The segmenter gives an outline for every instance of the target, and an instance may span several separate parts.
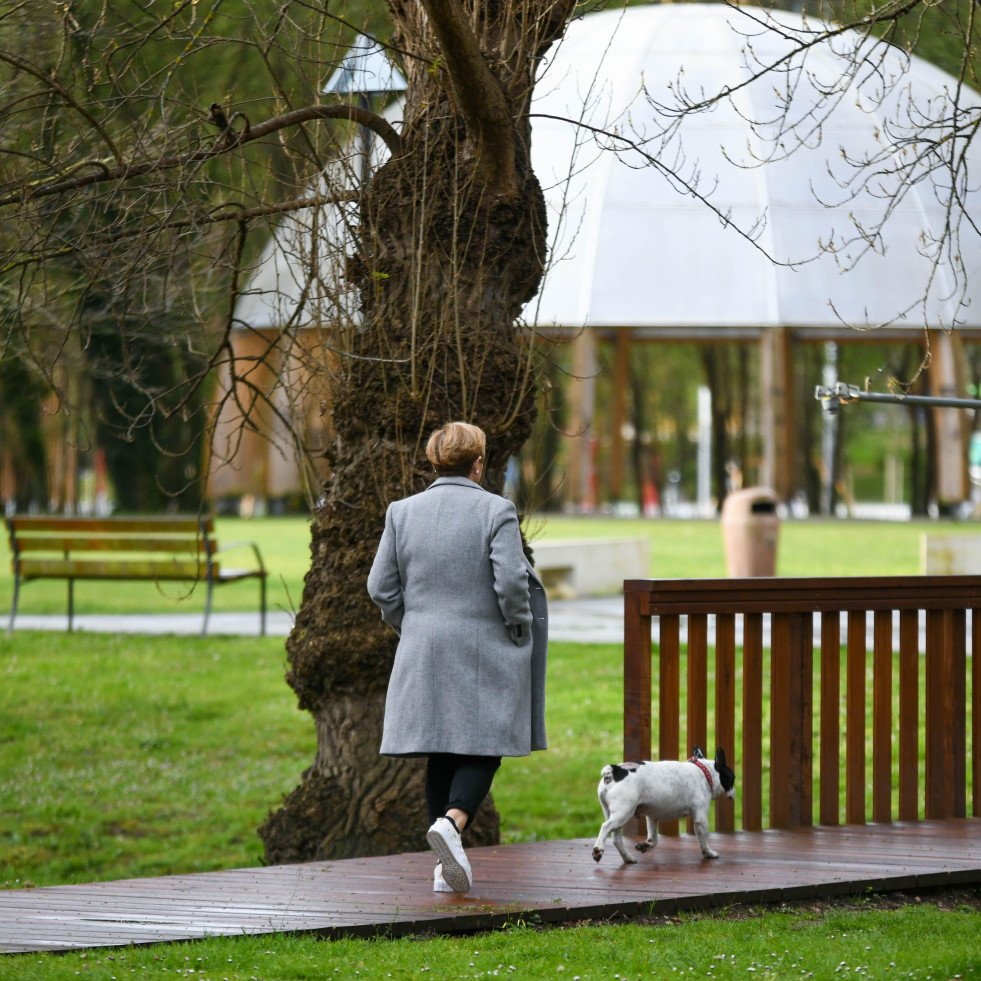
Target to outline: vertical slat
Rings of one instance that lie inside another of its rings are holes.
[[[846,667],[846,822],[852,824],[864,824],[866,820],[865,809],[865,765],[866,761],[865,738],[866,714],[866,614],[862,611],[848,612]]]
[[[719,614],[716,623],[716,654],[715,677],[716,693],[715,706],[716,740],[714,745],[706,750],[707,755],[712,755],[717,747],[723,747],[731,766],[735,755],[735,616],[731,614]],[[735,827],[735,809],[733,800],[724,798],[716,801],[716,829],[720,831],[733,831]]]
[[[680,618],[676,615],[660,616],[659,655],[659,735],[658,758],[671,760],[679,758],[680,729]],[[670,821],[659,824],[660,834],[678,835],[678,821]]]
[[[953,818],[966,818],[966,610],[950,610],[951,625],[950,682],[951,711],[947,715],[949,730],[946,743],[946,762],[951,771]]]
[[[789,703],[790,667],[788,619],[786,615],[774,614],[771,619],[770,679],[771,693],[770,748],[770,827],[788,828],[790,820],[790,751],[790,707]]]
[[[905,610],[900,613],[899,710],[899,753],[898,763],[899,785],[899,820],[904,821],[918,821],[919,772],[919,612],[915,610]]]
[[[800,635],[798,673],[794,691],[799,700],[799,715],[794,759],[799,767],[799,806],[798,821],[801,826],[809,827],[813,825],[813,703],[814,689],[813,666],[814,646],[812,613],[808,612],[798,615],[798,622]]]
[[[925,732],[926,736],[925,761],[925,815],[927,819],[940,819],[948,816],[944,782],[944,719],[946,695],[944,688],[945,611],[928,610],[926,617],[925,686]]]
[[[820,763],[820,813],[819,820],[822,825],[838,825],[840,821],[839,775],[840,769],[840,655],[841,647],[840,624],[840,612],[822,613],[821,620],[821,698],[819,743],[821,756]]]
[[[624,592],[624,760],[640,760],[649,759],[651,755],[651,713],[652,703],[651,648],[651,616],[641,612],[642,593],[637,592]]]
[[[762,729],[763,705],[762,701],[763,629],[763,614],[753,613],[744,616],[743,673],[743,739],[741,768],[743,828],[747,830],[760,830],[762,826]]]
[[[684,750],[689,754],[695,745],[699,746],[708,754],[706,746],[707,732],[707,616],[703,614],[693,614],[688,617],[687,682],[687,740]]]
[[[707,754],[707,614],[693,614],[688,617],[687,675],[687,740],[685,746],[686,756],[697,745]],[[687,833],[693,834],[693,822],[690,816],[687,820]]]
[[[891,793],[892,771],[892,611],[877,610],[874,615],[873,666],[873,781],[872,794],[873,822],[888,823],[892,821]]]
[[[971,609],[972,626],[972,691],[971,695],[972,713],[972,741],[971,745],[972,765],[972,814],[976,817],[981,816],[981,609],[975,608]]]
[[[972,707],[971,744],[972,772],[972,813],[974,817],[981,816],[981,609],[973,608],[971,612],[972,630],[972,678],[971,703]]]

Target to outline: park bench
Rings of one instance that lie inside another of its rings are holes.
[[[207,632],[215,586],[251,578],[258,579],[260,591],[260,633],[266,635],[266,571],[257,544],[248,541],[218,548],[212,518],[164,517],[101,518],[17,516],[7,519],[14,585],[8,633],[13,631],[22,584],[39,579],[62,579],[68,582],[68,630],[72,631],[74,612],[74,584],[76,580],[135,581],[185,581],[206,583],[207,589],[202,636]],[[225,568],[216,556],[235,547],[250,547],[255,561],[252,568]]]

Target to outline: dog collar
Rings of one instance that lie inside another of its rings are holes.
[[[693,757],[688,760],[688,762],[692,763],[698,767],[702,772],[706,779],[711,793],[713,786],[711,775],[706,765],[699,759]]]

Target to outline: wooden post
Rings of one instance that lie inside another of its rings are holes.
[[[968,487],[967,468],[967,416],[962,409],[944,408],[933,408],[936,437],[933,465],[938,500],[941,504],[954,505],[966,500]],[[961,337],[957,331],[930,331],[931,362],[928,369],[932,392],[938,396],[958,397],[964,395],[966,387],[965,362]]]
[[[632,338],[629,328],[622,328],[617,331],[614,374],[611,434],[611,454],[609,484],[610,501],[617,502],[623,499],[624,449],[623,430],[626,416],[625,411],[626,400],[629,389],[629,364]]]
[[[595,332],[590,327],[584,327],[573,342],[573,355],[572,376],[569,382],[570,416],[569,423],[570,440],[567,473],[567,500],[576,507],[582,505],[589,497],[589,473],[590,467],[588,439],[593,433],[593,419],[595,404],[595,378],[597,373]]]
[[[651,616],[642,611],[643,592],[631,591],[625,588],[624,601],[624,761],[635,761],[651,759],[651,719],[652,697],[651,659]]]
[[[716,739],[706,750],[706,755],[713,756],[717,747],[722,747],[726,753],[729,764],[735,766],[735,686],[736,672],[735,615],[727,613],[718,615],[716,622],[716,662],[715,673],[716,695],[715,715],[716,723]],[[735,827],[735,814],[734,801],[722,797],[716,804],[716,829],[720,831],[733,831]]]
[[[840,824],[839,783],[840,759],[840,640],[840,611],[824,612],[821,617],[821,698],[820,721],[820,803],[819,820],[822,825],[834,826]]]
[[[744,616],[743,674],[743,755],[741,773],[742,783],[743,825],[746,830],[760,830],[762,826],[762,722],[763,712],[762,687],[763,665],[763,618],[761,613],[749,613]]]
[[[644,592],[635,589],[631,590],[625,582],[624,594],[624,762],[651,759],[651,722],[652,700],[651,635],[652,617],[643,610]],[[634,817],[625,828],[625,834],[646,836],[646,823]]]
[[[919,816],[918,798],[919,794],[918,764],[919,760],[919,672],[920,668],[918,610],[904,610],[900,612],[899,747],[898,769],[899,779],[899,820],[904,821],[916,821]]]
[[[762,483],[771,487],[781,501],[787,501],[792,496],[795,452],[792,380],[789,331],[784,327],[766,329],[761,337],[762,413],[762,424],[764,443],[764,458]]]
[[[659,740],[658,759],[679,759],[680,729],[679,715],[680,693],[680,617],[676,615],[661,615],[660,620],[659,648],[659,707],[658,714]],[[662,822],[659,829],[662,834],[674,835],[678,834],[678,821]]]
[[[810,614],[774,613],[771,624],[771,749],[770,825],[776,829],[812,825],[812,680],[813,644]]]
[[[875,823],[890,823],[892,819],[891,802],[892,776],[892,610],[876,610],[874,616],[873,679],[873,763],[872,818]]]

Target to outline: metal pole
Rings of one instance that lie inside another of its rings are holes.
[[[868,392],[843,382],[839,382],[832,387],[817,386],[815,390],[815,398],[822,402],[824,411],[830,414],[836,414],[840,405],[860,401],[895,404],[908,404],[922,406],[960,408],[974,410],[981,409],[981,399],[909,395]]]

